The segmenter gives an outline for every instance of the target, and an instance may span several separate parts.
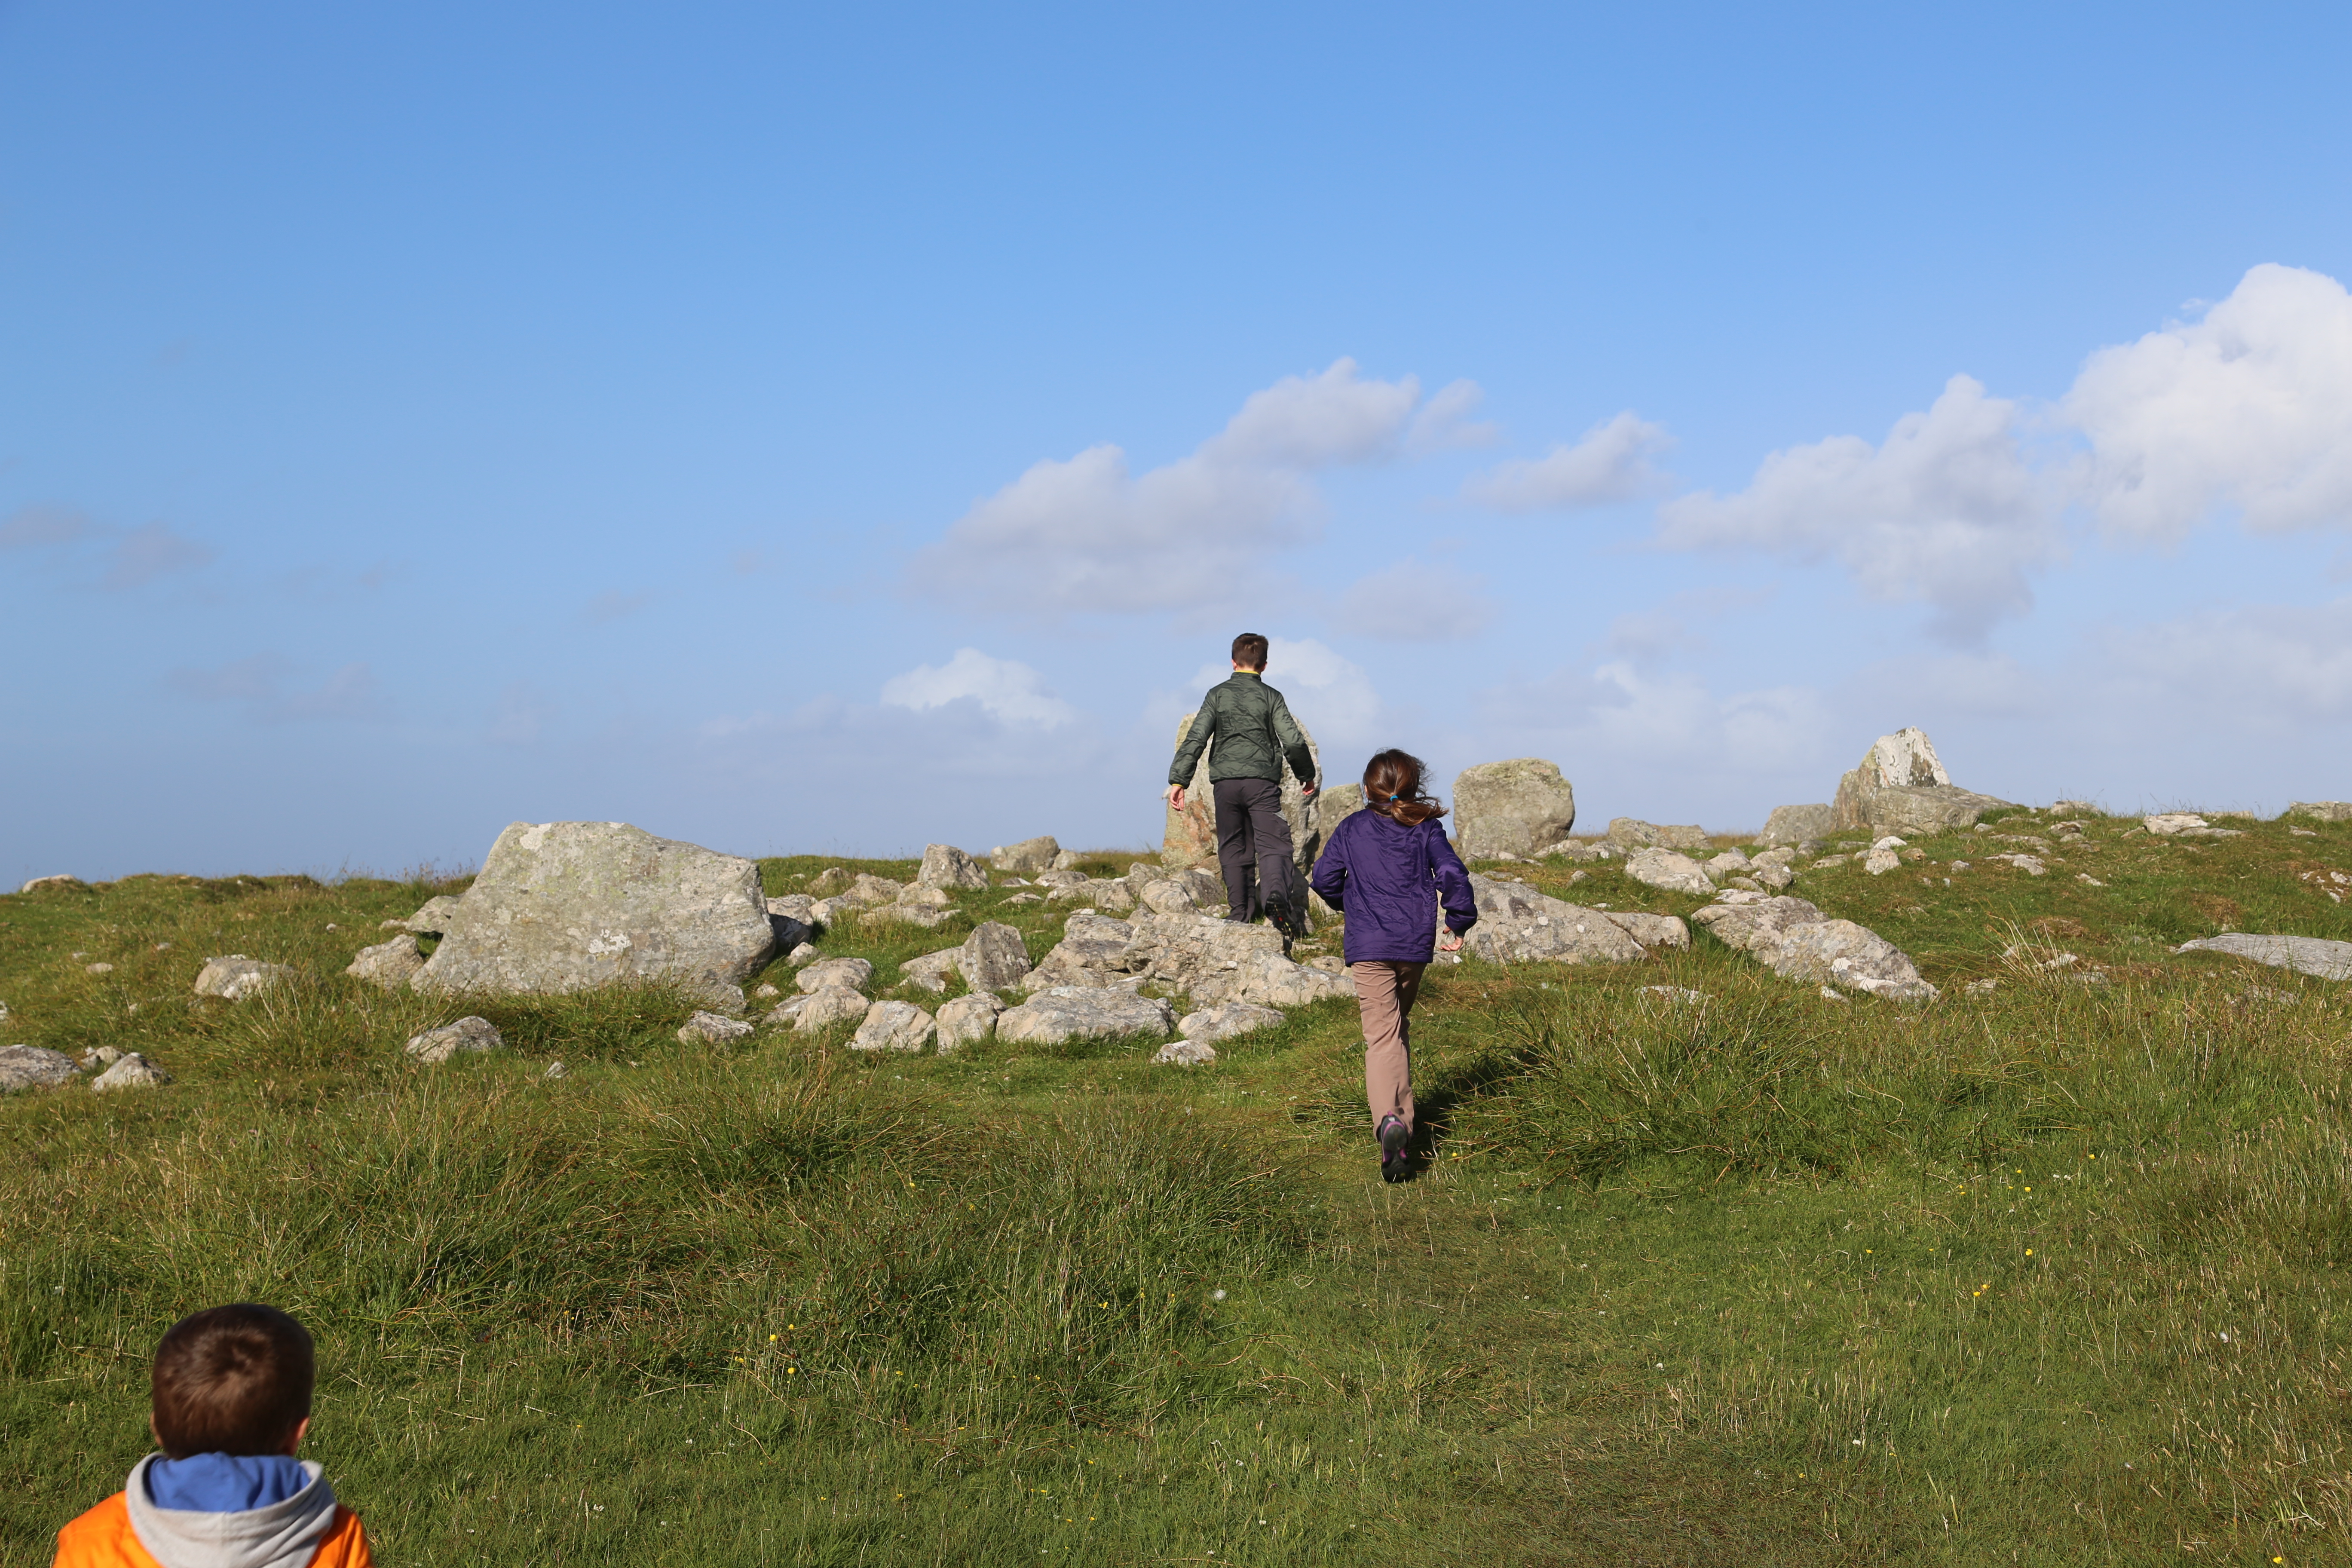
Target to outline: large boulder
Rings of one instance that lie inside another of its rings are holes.
[[[0,1048],[0,1094],[32,1088],[53,1087],[75,1079],[79,1070],[70,1058],[55,1050],[26,1045],[14,1045]]]
[[[1213,795],[1209,775],[1214,739],[1203,750],[1186,791],[1186,804],[1182,809],[1167,810],[1160,862],[1169,868],[1216,864]],[[1295,860],[1302,870],[1310,868],[1323,841],[1323,825],[1314,805],[1286,765],[1281,785],[1280,809],[1290,832]],[[1322,770],[1319,748],[1303,721],[1300,725],[1320,780]],[[1186,714],[1177,726],[1175,746],[1181,750],[1196,714]]]
[[[566,993],[634,981],[665,981],[730,1012],[744,1007],[741,986],[775,952],[776,938],[754,861],[653,836],[624,823],[515,823],[500,834],[414,986],[422,993]]]
[[[1319,842],[1328,843],[1332,833],[1345,818],[1366,807],[1361,784],[1341,784],[1319,790],[1312,803],[1312,825]]]
[[[1718,902],[1696,912],[1692,919],[1732,947],[1748,952],[1781,976],[1803,983],[1839,985],[1901,1001],[1933,999],[1938,992],[1922,978],[1908,957],[1872,931],[1851,921],[1832,919],[1809,901],[1792,897],[1768,897],[1755,892],[1730,892]]]
[[[1914,726],[1877,739],[1858,765],[1842,777],[1832,805],[1832,831],[1867,831],[1873,835],[1927,836],[1974,825],[1986,811],[2013,804],[1953,785],[1928,737]]]
[[[952,846],[934,844],[926,847],[916,881],[918,887],[948,889],[982,890],[989,886],[986,869],[971,855]]]
[[[1480,919],[1465,939],[1471,954],[1493,963],[1550,962],[1575,963],[1636,961],[1645,956],[1644,944],[1612,916],[1544,895],[1528,887],[1475,873],[1469,878]]]
[[[1136,1037],[1163,1039],[1173,1026],[1173,1014],[1165,1002],[1146,998],[1124,989],[1084,986],[1055,986],[1032,995],[1027,1001],[1003,1013],[995,1022],[998,1040],[1016,1044],[1060,1045],[1076,1040],[1108,1039]]]
[[[1568,837],[1576,819],[1573,788],[1556,764],[1539,759],[1528,758],[1476,764],[1461,770],[1453,783],[1455,848],[1464,858],[1491,858],[1503,853],[1526,858]]]
[[[1782,805],[1772,809],[1758,841],[1768,846],[1793,846],[1823,839],[1835,830],[1834,809],[1828,804]]]

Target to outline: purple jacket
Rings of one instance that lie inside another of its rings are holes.
[[[1467,872],[1435,819],[1409,827],[1369,808],[1347,816],[1333,832],[1312,870],[1311,886],[1325,901],[1346,916],[1345,962],[1427,963],[1433,959],[1438,906],[1442,896],[1447,926],[1457,934],[1469,931],[1478,918]]]

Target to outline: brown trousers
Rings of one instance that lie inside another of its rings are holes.
[[[1423,963],[1359,962],[1349,966],[1357,994],[1365,1044],[1365,1075],[1368,1103],[1376,1131],[1386,1116],[1400,1116],[1410,1131],[1414,1125],[1414,1106],[1410,1079],[1410,1014],[1426,965]]]

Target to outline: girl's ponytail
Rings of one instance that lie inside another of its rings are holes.
[[[1372,757],[1361,776],[1368,808],[1411,827],[1444,816],[1446,808],[1422,791],[1424,764],[1417,758],[1400,749],[1388,749]]]

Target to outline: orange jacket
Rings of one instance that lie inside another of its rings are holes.
[[[117,1492],[61,1529],[54,1568],[161,1568],[139,1540],[131,1526],[125,1493]],[[372,1559],[359,1516],[338,1505],[335,1524],[312,1558],[310,1568],[372,1568]]]

